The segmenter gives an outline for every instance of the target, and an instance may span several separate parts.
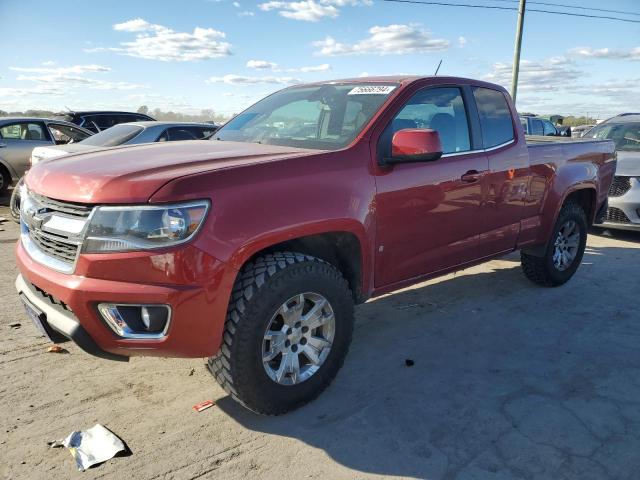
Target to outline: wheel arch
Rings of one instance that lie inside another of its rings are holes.
[[[560,214],[562,207],[569,202],[574,201],[582,207],[587,217],[587,225],[592,226],[596,213],[596,204],[597,198],[596,189],[594,185],[588,183],[584,184],[577,184],[567,189],[564,195],[557,204],[553,213],[552,221],[544,225],[540,239],[545,239],[538,243],[524,247],[522,251],[527,254],[539,257],[543,256],[546,250],[551,234]]]
[[[231,264],[239,270],[247,263],[264,254],[287,251],[302,253],[316,257],[333,265],[340,270],[348,282],[353,294],[355,303],[363,303],[369,296],[367,258],[366,244],[364,240],[364,232],[355,232],[351,230],[339,229],[331,229],[315,233],[281,235],[267,241],[261,239],[239,249],[231,260]]]

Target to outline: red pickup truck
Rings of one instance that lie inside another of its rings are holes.
[[[131,356],[209,357],[210,370],[227,392],[251,410],[268,414],[281,414],[314,398],[330,383],[345,359],[352,335],[355,303],[520,249],[524,274],[539,285],[554,286],[567,282],[581,263],[589,225],[602,216],[616,163],[612,141],[539,142],[527,145],[516,111],[505,89],[485,82],[451,77],[378,77],[334,81],[291,87],[269,96],[229,121],[210,142],[195,141],[130,146],[68,156],[36,165],[27,175],[22,197],[21,238],[15,251],[20,272],[15,285],[35,326],[57,343],[72,338],[84,351],[104,358],[124,360]]]

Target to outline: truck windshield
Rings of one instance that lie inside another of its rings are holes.
[[[329,84],[289,88],[278,92],[260,101],[231,120],[212,137],[216,140],[221,140],[269,144],[321,150],[336,150],[345,147],[351,143],[396,88],[397,84],[359,84],[355,83],[337,84]]]
[[[626,123],[605,123],[597,126],[590,130],[585,136],[585,138],[610,139],[614,141],[617,150],[628,151],[640,151],[640,122],[630,122]]]

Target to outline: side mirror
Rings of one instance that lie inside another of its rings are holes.
[[[438,160],[443,154],[439,133],[431,129],[403,129],[395,133],[392,139],[392,146],[391,157],[383,159],[383,164],[387,165],[401,163],[426,162]]]

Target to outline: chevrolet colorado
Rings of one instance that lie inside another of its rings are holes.
[[[278,415],[310,401],[326,388],[342,365],[352,337],[354,304],[519,249],[525,275],[538,285],[557,286],[572,278],[582,260],[589,225],[605,213],[607,194],[616,165],[612,141],[534,142],[528,146],[516,111],[506,90],[491,83],[452,77],[374,77],[292,86],[265,98],[227,123],[210,141],[191,141],[121,147],[40,162],[26,175],[21,210],[21,237],[15,250],[19,270],[16,288],[36,326],[57,343],[71,338],[86,352],[116,361],[137,355],[208,357],[211,373],[231,396],[255,412]]]

